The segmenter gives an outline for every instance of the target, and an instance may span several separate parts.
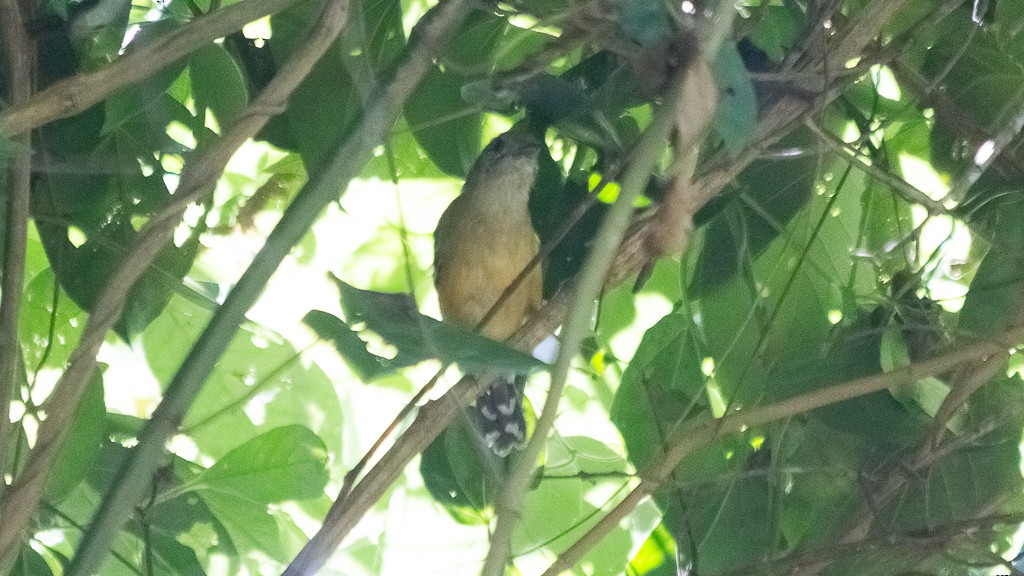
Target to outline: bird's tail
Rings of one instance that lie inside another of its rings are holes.
[[[526,445],[527,431],[522,401],[524,378],[520,376],[499,379],[480,395],[476,401],[478,425],[486,445],[500,457],[506,457],[514,450],[522,449]]]

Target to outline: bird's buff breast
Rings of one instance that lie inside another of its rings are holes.
[[[452,242],[443,248],[437,281],[441,312],[445,320],[473,330],[538,251],[538,240],[528,223],[505,227],[492,221],[489,225],[480,226],[475,233],[453,235],[470,241]],[[534,270],[507,299],[486,326],[481,329],[481,333],[493,339],[504,340],[520,326],[524,318],[538,306],[541,298],[541,279],[539,271]]]

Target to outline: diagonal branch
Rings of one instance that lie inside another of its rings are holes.
[[[89,108],[118,90],[138,83],[170,64],[216,40],[241,29],[246,24],[282,10],[297,0],[245,0],[239,3],[198,18],[189,24],[161,37],[105,67],[93,72],[79,74],[56,83],[36,95],[9,108],[0,115],[0,138],[22,134],[55,120],[72,116]]]
[[[47,418],[41,423],[35,448],[7,497],[0,501],[0,515],[6,519],[0,529],[0,554],[5,559],[16,553],[20,537],[33,513],[82,393],[96,367],[95,358],[106,334],[118,319],[125,299],[132,288],[167,242],[187,206],[210,192],[229,159],[246,140],[256,135],[269,119],[272,111],[283,109],[290,95],[333,42],[347,20],[348,0],[332,0],[327,5],[303,50],[297,51],[240,118],[197,161],[187,164],[171,203],[147,223],[98,298],[77,346],[48,403]]]
[[[678,428],[664,449],[663,455],[650,470],[642,471],[640,484],[581,538],[558,557],[554,563],[544,572],[544,576],[554,576],[570,568],[606,535],[642,501],[653,494],[671,474],[681,460],[724,434],[770,423],[885,389],[900,383],[937,375],[962,365],[976,361],[978,357],[996,354],[1024,342],[1024,326],[1017,326],[995,336],[913,365],[898,371],[861,378],[803,394],[775,403],[729,414],[717,419],[706,419]]]
[[[670,95],[659,109],[641,140],[634,154],[634,160],[624,175],[620,195],[604,220],[573,292],[573,303],[563,329],[558,359],[551,372],[551,383],[543,408],[528,446],[517,455],[496,503],[497,523],[482,572],[483,576],[499,576],[505,572],[505,566],[510,555],[513,531],[517,527],[523,498],[533,477],[533,469],[553,424],[572,361],[576,356],[589,325],[593,303],[603,285],[617,248],[627,230],[633,208],[633,199],[640,194],[658,160],[673,126],[674,106],[681,82],[676,80],[670,90]]]
[[[200,336],[169,385],[163,399],[139,436],[139,441],[122,464],[93,521],[94,528],[86,534],[69,570],[73,574],[88,573],[98,562],[117,529],[129,518],[162,461],[165,443],[176,431],[215,365],[236,332],[246,313],[262,292],[267,281],[290,251],[303,237],[324,208],[331,203],[372,157],[373,149],[389,135],[406,101],[432,66],[434,57],[468,15],[474,5],[470,0],[444,0],[427,13],[416,26],[403,59],[389,82],[382,86],[369,102],[352,133],[335,153],[323,170],[315,175],[290,205],[258,254]]]
[[[900,547],[914,552],[925,548],[930,553],[947,548],[951,542],[968,534],[975,534],[984,530],[992,530],[999,526],[1016,526],[1024,522],[1024,514],[997,514],[957,522],[938,528],[927,533],[885,534],[874,536],[866,536],[854,542],[831,545],[784,557],[771,559],[714,574],[714,576],[738,576],[750,574],[801,574],[803,567],[852,556],[867,551]]]
[[[832,134],[828,132],[818,123],[809,119],[804,123],[824,145],[837,154],[845,157],[852,166],[885,184],[891,188],[909,203],[917,204],[925,208],[930,215],[942,215],[948,213],[942,203],[931,198],[927,194],[901,178],[872,163],[870,158]]]

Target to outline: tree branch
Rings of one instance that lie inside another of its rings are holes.
[[[245,0],[239,3],[202,17],[145,45],[97,71],[79,74],[57,82],[28,100],[23,101],[0,113],[0,138],[22,134],[55,120],[72,116],[89,108],[118,90],[138,83],[170,64],[222,37],[241,29],[246,24],[282,10],[297,0]]]
[[[31,172],[30,136],[26,134],[16,139],[14,152],[10,160],[5,198],[6,204],[5,241],[1,258],[2,285],[0,285],[0,498],[6,490],[7,448],[10,444],[10,404],[18,388],[18,370],[22,369],[18,333],[25,269],[26,244]],[[16,105],[30,99],[33,85],[33,63],[36,57],[33,45],[25,33],[25,16],[22,12],[17,0],[0,0],[0,31],[8,72],[9,99]]]
[[[428,13],[416,27],[404,59],[389,82],[372,98],[354,130],[320,173],[314,175],[288,208],[260,251],[203,332],[169,385],[163,399],[139,436],[139,441],[122,465],[93,523],[103,527],[103,537],[87,535],[79,548],[101,551],[119,526],[131,515],[133,506],[142,497],[152,475],[159,465],[166,441],[177,429],[219,358],[228,345],[249,308],[259,296],[269,278],[294,245],[298,243],[321,212],[362,169],[372,156],[373,148],[388,136],[405,102],[430,68],[439,46],[444,46],[450,36],[467,16],[473,5],[470,0],[448,0],[442,2]],[[75,556],[72,573],[88,573],[89,564],[99,561],[92,552],[87,558],[80,554]]]
[[[78,344],[48,401],[47,418],[41,422],[36,445],[8,495],[0,501],[0,515],[6,520],[0,527],[0,549],[4,560],[17,554],[21,536],[33,514],[82,394],[96,367],[95,359],[106,334],[117,320],[129,292],[166,244],[187,206],[211,192],[217,179],[238,147],[258,133],[270,118],[271,111],[284,109],[289,97],[332,43],[347,21],[348,0],[333,0],[327,4],[306,46],[294,54],[246,111],[199,159],[186,165],[171,203],[147,223],[104,287],[93,308]]]
[[[772,404],[730,413],[716,419],[708,419],[682,426],[673,433],[660,458],[650,470],[641,471],[641,483],[583,536],[567,550],[544,572],[544,576],[554,576],[570,568],[604,537],[642,501],[653,494],[670,475],[682,459],[696,450],[708,445],[723,434],[739,431],[749,427],[759,426],[885,389],[897,384],[943,373],[964,364],[976,361],[978,357],[996,354],[1024,342],[1024,326],[1016,326],[996,336],[922,362],[916,363],[898,371],[861,378],[803,394]]]

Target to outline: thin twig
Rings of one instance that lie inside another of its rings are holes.
[[[945,215],[947,211],[940,201],[935,200],[906,181],[875,165],[869,163],[870,159],[860,152],[826,131],[815,121],[808,118],[804,123],[826,147],[850,160],[850,164],[859,170],[889,186],[908,202],[922,206],[932,215]]]
[[[380,448],[395,431],[403,420],[418,407],[419,403],[433,388],[450,365],[445,363],[435,374],[403,407],[374,443],[364,454],[360,461],[345,474],[343,484],[334,502],[343,503],[350,493],[357,479]]]

